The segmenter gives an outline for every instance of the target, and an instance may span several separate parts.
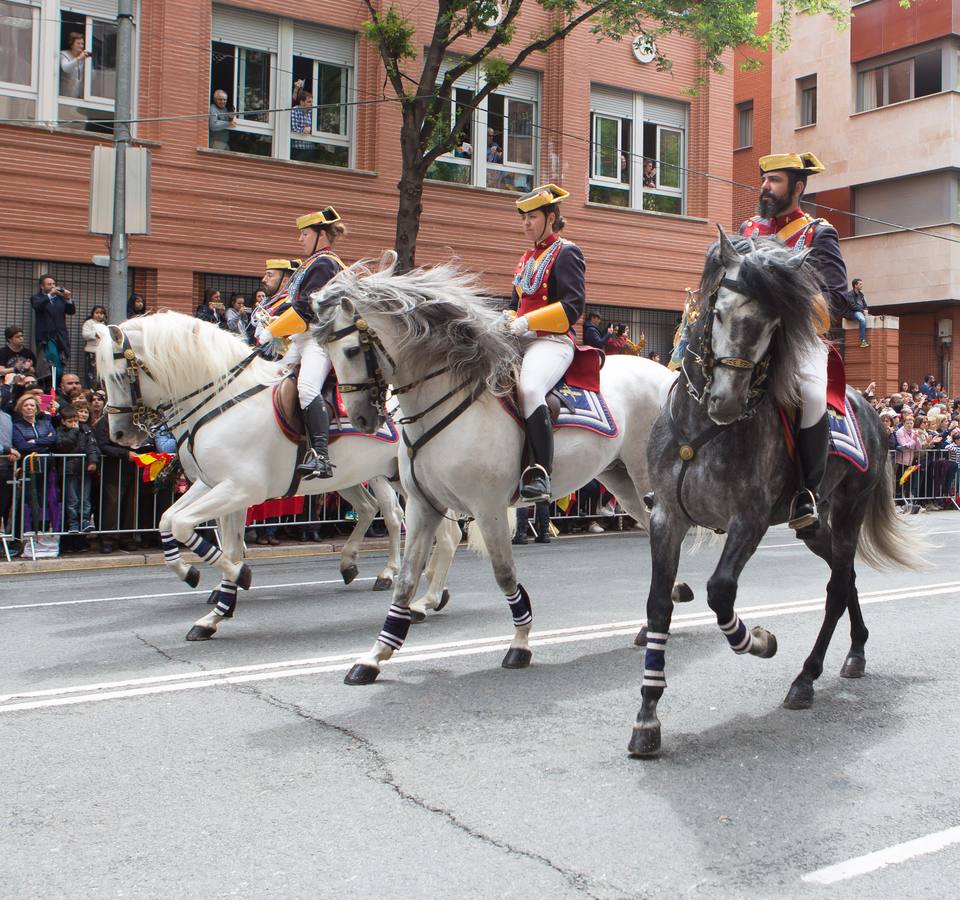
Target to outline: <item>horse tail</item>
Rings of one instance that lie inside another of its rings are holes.
[[[466,526],[467,544],[467,548],[481,558],[485,559],[489,559],[489,552],[481,531],[475,520],[471,520]],[[511,534],[515,533],[517,513],[515,508],[511,507],[507,509],[507,520]]]
[[[894,502],[894,472],[888,453],[884,453],[884,467],[879,484],[871,491],[858,542],[857,554],[860,560],[876,570],[888,570],[902,567],[917,570],[928,564],[921,554],[922,549],[908,524],[896,513]]]

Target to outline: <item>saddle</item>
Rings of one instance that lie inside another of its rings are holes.
[[[272,394],[272,404],[277,425],[285,437],[294,444],[303,444],[307,438],[299,400],[296,375],[291,373],[275,385]],[[338,388],[335,376],[331,374],[324,383],[321,394],[327,404],[330,415],[330,443],[344,436],[353,435],[372,438],[390,443],[396,443],[399,439],[399,432],[390,418],[371,436],[353,427],[350,422]]]

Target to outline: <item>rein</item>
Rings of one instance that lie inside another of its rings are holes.
[[[263,351],[263,347],[258,347],[236,364],[224,375],[174,400],[151,407],[144,403],[140,381],[141,374],[155,380],[147,365],[135,353],[126,334],[121,331],[122,341],[112,355],[115,361],[124,360],[126,364],[125,374],[131,390],[131,406],[106,405],[104,411],[109,414],[131,414],[135,426],[152,435],[165,426],[171,433],[186,422],[213,398],[215,392],[227,388]],[[242,400],[266,388],[266,385],[258,385],[206,414],[189,432],[191,453],[195,435],[201,426]],[[167,416],[170,412],[176,410],[184,403],[209,391],[210,393],[186,413],[169,422]],[[182,444],[186,432],[178,441],[178,447]]]

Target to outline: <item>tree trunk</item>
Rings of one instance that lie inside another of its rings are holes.
[[[399,199],[396,230],[395,247],[398,257],[396,270],[400,273],[408,271],[415,266],[416,248],[422,213],[423,184],[426,171],[419,142],[419,124],[414,121],[414,115],[405,109],[401,137],[402,165],[401,177],[398,185]]]

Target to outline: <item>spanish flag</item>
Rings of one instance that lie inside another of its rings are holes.
[[[154,481],[169,461],[174,458],[172,454],[156,452],[152,453],[136,454],[133,459],[136,465],[142,469],[142,481],[146,483]]]
[[[571,494],[556,500],[556,506],[564,513],[566,513],[576,494]]]
[[[903,473],[899,479],[899,485],[903,486],[915,472],[919,469],[919,465],[915,464],[906,469]]]

